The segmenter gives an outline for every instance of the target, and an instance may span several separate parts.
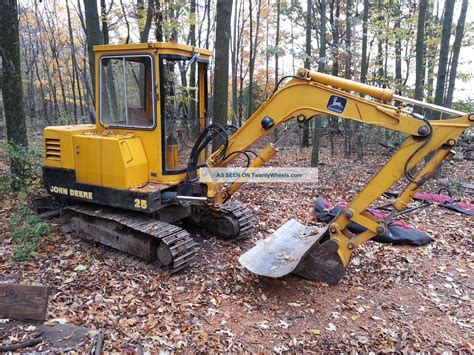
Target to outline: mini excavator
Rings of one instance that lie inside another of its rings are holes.
[[[221,239],[243,238],[251,233],[255,220],[249,209],[229,200],[243,183],[200,182],[199,176],[201,167],[226,167],[238,157],[246,156],[250,167],[261,167],[276,154],[285,137],[269,144],[254,157],[250,148],[282,124],[294,122],[293,127],[299,127],[320,115],[333,115],[404,133],[408,136],[404,143],[347,207],[325,228],[306,227],[293,219],[240,257],[240,263],[259,275],[278,277],[291,273],[313,280],[335,284],[341,279],[355,249],[377,235],[381,235],[397,212],[406,209],[413,195],[450,153],[460,135],[474,123],[474,113],[468,114],[399,96],[389,89],[379,88],[301,68],[285,85],[278,85],[273,94],[241,127],[208,123],[208,69],[212,52],[176,43],[139,44],[95,46],[95,124],[87,124],[47,127],[44,132],[44,154],[43,181],[47,190],[61,206],[61,224],[64,231],[93,242],[98,242],[149,261],[156,261],[172,273],[187,267],[196,256],[195,243],[183,225],[195,224]],[[406,188],[393,200],[393,212],[384,221],[366,212],[366,208],[403,177],[407,180]],[[447,114],[451,120],[430,120],[399,105],[393,105],[395,101],[424,107]],[[367,229],[359,234],[353,234],[346,228],[352,220]],[[210,143],[220,141],[218,150],[209,151]]]

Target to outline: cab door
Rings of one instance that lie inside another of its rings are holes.
[[[163,175],[169,175],[182,174],[186,173],[187,164],[193,146],[199,135],[206,126],[207,94],[207,60],[201,62],[198,55],[188,57],[177,55],[160,54],[160,101],[163,150]],[[204,161],[205,153],[200,158]]]

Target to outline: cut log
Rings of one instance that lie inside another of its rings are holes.
[[[5,283],[0,283],[0,318],[25,319],[44,321],[46,317],[48,298],[48,287],[42,286],[33,286]]]

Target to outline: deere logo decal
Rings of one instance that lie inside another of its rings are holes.
[[[85,199],[93,200],[93,193],[91,192],[84,191],[73,189],[69,189],[64,187],[52,186],[49,189],[51,193],[61,194],[70,196],[75,197],[77,197]]]
[[[343,97],[335,95],[331,95],[330,99],[328,100],[327,107],[328,110],[334,112],[338,113],[342,113],[345,109],[347,103],[347,99]]]

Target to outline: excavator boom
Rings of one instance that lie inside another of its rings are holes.
[[[241,256],[240,262],[251,271],[264,276],[277,277],[293,272],[309,279],[335,284],[341,278],[354,250],[360,245],[378,235],[383,235],[394,213],[404,210],[422,184],[427,180],[450,153],[460,135],[474,123],[474,115],[424,103],[397,95],[392,91],[300,68],[295,77],[280,89],[251,116],[229,139],[226,146],[213,153],[206,162],[209,167],[223,167],[285,122],[295,120],[301,124],[322,115],[332,115],[408,134],[406,141],[340,215],[327,228],[317,232],[293,220],[284,225],[272,235]],[[382,220],[366,212],[368,207],[404,177],[408,180],[407,185],[393,203],[393,212],[387,219]],[[422,106],[457,117],[452,119],[432,121],[390,103],[394,99]],[[210,189],[216,201],[226,201],[243,183],[239,182],[226,187],[220,185]],[[250,163],[249,167],[261,167],[277,153],[278,146],[270,144]],[[346,228],[351,221],[363,226],[367,231],[354,235]],[[410,172],[431,152],[431,158],[412,176]],[[360,95],[369,95],[370,99]]]

